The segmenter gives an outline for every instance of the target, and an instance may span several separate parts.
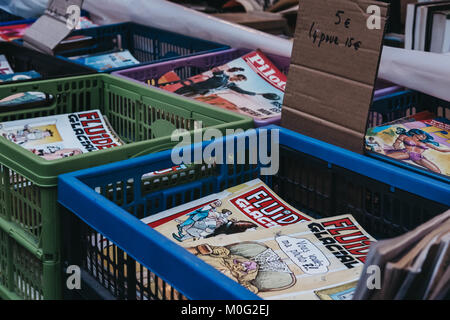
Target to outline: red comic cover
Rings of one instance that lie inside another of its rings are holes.
[[[5,41],[11,41],[19,39],[22,39],[24,34],[27,29],[27,28],[31,26],[31,24],[20,24],[16,25],[0,26],[0,38]]]
[[[198,75],[185,79],[176,80],[164,83],[159,82],[159,87],[165,90],[172,92],[220,107],[237,112],[248,115],[261,120],[281,115],[281,106],[282,106],[287,77],[260,51],[256,50],[237,59]]]
[[[259,178],[246,183],[183,205],[148,217],[142,220],[148,225],[176,242],[187,242],[214,237],[221,234],[230,234],[290,225],[312,220],[312,218],[290,206],[279,197],[266,185]]]

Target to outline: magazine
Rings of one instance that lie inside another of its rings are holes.
[[[27,23],[25,24],[21,24],[2,26],[0,28],[0,39],[6,41],[11,41],[15,40],[22,39],[26,30],[32,25],[31,23]]]
[[[254,117],[256,119],[265,119],[280,116],[286,83],[286,76],[280,71],[273,64],[261,51],[257,50],[204,73],[185,79],[159,84],[162,89],[195,99],[206,103]]]
[[[220,193],[214,194],[143,219],[142,221],[175,242],[186,243],[214,237],[221,234],[231,234],[289,225],[312,220],[312,218],[290,206],[281,199],[266,185],[259,178],[226,190]]]
[[[356,221],[351,215],[343,215],[292,225],[285,227],[272,228],[255,232],[221,236],[209,239],[205,239],[195,245],[185,246],[187,250],[251,291],[264,299],[276,299],[301,300],[324,299],[340,300],[352,298],[357,282],[360,277],[370,247],[376,240],[369,235]]]
[[[24,72],[20,72],[9,74],[0,74],[0,83],[5,82],[18,81],[22,80],[35,79],[39,78],[42,76],[37,72],[33,70],[31,71]]]
[[[21,105],[25,105],[30,106],[34,104],[40,104],[53,98],[50,94],[48,97],[42,92],[25,92],[23,93],[19,93],[11,95],[0,100],[0,106],[4,112],[6,109],[6,107],[13,107]]]
[[[0,75],[5,75],[14,73],[14,72],[9,63],[5,55],[0,55]]]
[[[372,128],[367,131],[365,141],[365,146],[368,151],[378,153],[414,166],[436,173],[450,176],[450,121],[444,118],[433,118],[423,119],[425,114],[422,113],[393,123]]]
[[[291,207],[282,200],[259,179],[255,179],[246,183],[177,207],[142,219],[143,222],[177,243],[190,244],[220,235],[253,232],[279,226],[286,226],[301,222],[312,221],[311,217]],[[163,281],[138,263],[136,264],[138,287],[143,286],[148,288],[152,294],[162,297],[177,299],[183,298],[178,292],[168,285],[163,285]],[[93,234],[90,239],[92,246],[98,248],[97,256],[88,256],[88,260],[92,262],[98,259],[103,261],[105,256],[111,257],[113,262],[118,255],[118,248],[99,234]],[[142,177],[166,179],[168,173],[188,171],[193,165],[181,165],[149,173]],[[104,271],[112,272],[111,265],[104,264]],[[90,270],[95,273],[99,270]],[[179,230],[183,231],[181,236]]]
[[[52,160],[64,158],[76,155],[119,146],[123,143],[112,130],[99,110],[91,110],[82,112],[20,120],[0,123],[0,135],[10,141],[27,149],[37,155],[47,160]]]
[[[125,51],[120,51],[95,55],[87,55],[72,57],[69,58],[74,61],[85,65],[100,71],[108,70],[109,69],[136,65],[141,63],[134,58],[128,50],[123,50]]]

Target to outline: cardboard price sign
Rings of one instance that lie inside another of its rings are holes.
[[[363,144],[369,109],[371,105],[381,52],[388,6],[386,3],[370,0],[301,0],[300,4],[290,68],[282,113],[282,126],[304,134],[359,153],[363,153]]]

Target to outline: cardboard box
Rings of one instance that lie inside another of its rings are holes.
[[[371,105],[381,52],[388,6],[385,2],[366,0],[330,0],[326,1],[302,0],[300,4],[292,54],[282,114],[282,126],[312,137],[362,154],[369,109]],[[367,26],[367,20],[370,15],[366,13],[367,6],[377,4],[381,12],[380,29],[370,30]]]

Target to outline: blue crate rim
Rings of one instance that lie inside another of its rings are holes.
[[[257,129],[252,129],[256,132],[263,130],[279,130],[280,136],[279,135],[280,144],[287,146],[294,150],[302,152],[306,149],[308,154],[327,162],[331,165],[340,166],[378,181],[385,183],[391,187],[400,189],[417,195],[430,200],[450,206],[450,188],[449,184],[444,182],[383,161],[376,160],[364,155],[358,154],[334,145],[309,137],[275,125],[270,125]],[[141,166],[150,163],[155,160],[156,154],[152,154],[132,159],[130,159],[94,168],[86,169],[75,172],[62,175],[61,178],[64,179],[71,176],[81,180],[87,177],[119,170],[124,167],[128,168]],[[205,143],[195,144],[188,148],[187,150],[204,147],[211,142],[203,142]],[[225,140],[247,135],[247,133],[228,136],[223,139]],[[167,150],[160,154],[168,156],[173,150]],[[334,154],[331,160],[330,154]]]
[[[66,174],[60,176],[58,186],[58,201],[64,206],[73,212],[87,224],[97,231],[104,235],[133,258],[151,270],[152,261],[145,254],[150,248],[154,250],[170,251],[176,260],[171,262],[181,264],[188,275],[190,270],[195,276],[196,281],[192,282],[190,276],[185,279],[187,286],[196,288],[194,296],[184,295],[189,298],[232,299],[260,299],[255,295],[201,260],[193,256],[184,249],[154,230],[148,227],[137,218],[96,192],[81,180],[91,177],[106,174],[112,170],[131,169],[144,166],[146,171],[158,170],[167,165],[170,161],[171,150],[162,152],[99,167]],[[354,164],[351,170],[374,178],[380,173],[387,174],[376,179],[402,189],[410,189],[413,184],[422,197],[424,192],[436,201],[450,205],[449,188],[440,182],[370,158],[273,125],[253,131],[268,130],[279,130],[281,144],[299,151],[306,146],[309,154],[323,160],[334,153],[333,164],[337,165]],[[205,292],[198,288],[199,279],[207,280],[214,290]],[[218,141],[222,143],[243,135],[248,136],[245,132],[244,134],[228,136]],[[210,142],[206,142],[190,146],[188,150],[206,147]],[[117,231],[116,225],[123,226]],[[128,235],[133,234],[132,240]],[[141,246],[146,243],[145,249]]]

